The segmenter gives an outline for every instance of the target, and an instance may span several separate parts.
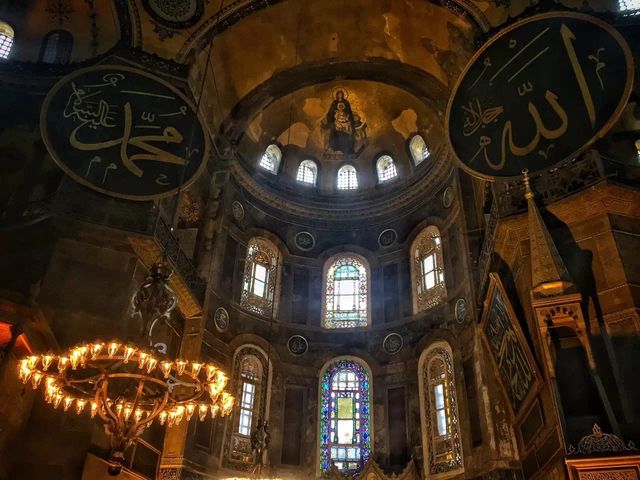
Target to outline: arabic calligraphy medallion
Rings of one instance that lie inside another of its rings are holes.
[[[607,23],[587,15],[569,12],[554,12],[534,16],[508,27],[493,38],[476,53],[458,81],[448,106],[446,125],[449,141],[461,166],[475,176],[486,179],[520,176],[523,168],[533,172],[548,169],[565,160],[573,159],[609,130],[618,118],[626,104],[633,84],[633,63],[630,49],[621,35]]]
[[[76,181],[88,187],[111,196],[133,200],[149,200],[169,196],[193,182],[204,168],[208,155],[208,139],[192,104],[182,92],[162,79],[137,69],[122,66],[102,65],[76,71],[60,80],[47,95],[41,111],[40,126],[43,139],[51,156],[64,171]]]

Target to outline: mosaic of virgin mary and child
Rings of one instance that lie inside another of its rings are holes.
[[[326,137],[326,154],[330,156],[357,155],[366,147],[366,125],[358,114],[353,111],[344,90],[339,89],[335,93],[334,99],[326,115],[321,124],[322,128],[328,130],[328,134]]]

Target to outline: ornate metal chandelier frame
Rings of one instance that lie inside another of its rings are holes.
[[[230,415],[235,401],[234,397],[224,390],[229,378],[216,366],[196,361],[178,360],[159,360],[151,354],[132,345],[122,344],[116,341],[105,343],[98,341],[93,343],[72,348],[64,355],[34,355],[20,360],[18,368],[19,377],[25,384],[30,382],[34,390],[43,384],[45,401],[66,412],[73,408],[79,416],[87,407],[92,419],[98,414],[111,441],[111,452],[109,460],[109,472],[115,476],[121,471],[125,452],[154,420],[158,419],[160,424],[177,425],[184,419],[188,421],[197,413],[201,422],[209,415],[213,418]]]

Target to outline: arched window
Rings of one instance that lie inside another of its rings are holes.
[[[413,161],[416,166],[425,160],[430,156],[430,151],[427,146],[422,136],[418,135],[415,135],[411,138],[409,146],[411,154]]]
[[[4,22],[0,21],[0,59],[8,59],[14,40],[14,31],[12,27],[8,24]]]
[[[366,327],[369,322],[369,275],[367,262],[361,257],[354,254],[341,254],[330,259],[325,266],[325,292],[323,328],[343,328]]]
[[[280,148],[274,144],[270,144],[266,149],[259,162],[259,166],[273,174],[277,174],[282,156]]]
[[[317,166],[315,162],[311,160],[305,160],[300,163],[298,168],[297,177],[297,181],[300,182],[313,185],[315,186],[316,182],[317,174]]]
[[[55,30],[48,33],[43,40],[40,52],[40,61],[45,63],[66,64],[70,60],[73,47],[73,37],[67,30]]]
[[[446,292],[444,272],[444,265],[440,233],[436,226],[429,226],[420,233],[413,242],[411,248],[412,261],[411,261],[414,313],[426,310],[437,305],[446,298]]]
[[[421,408],[421,418],[423,445],[424,467],[425,471],[432,475],[464,469],[463,464],[454,369],[451,348],[446,342],[437,342],[424,351],[420,358],[419,365],[419,377]]]
[[[365,363],[358,359],[347,359],[332,360],[320,373],[320,422],[319,463],[320,473],[328,471],[333,462],[342,473],[357,473],[370,457],[372,446],[372,415],[370,401],[372,395],[370,373]]]
[[[339,169],[337,179],[337,188],[343,190],[354,190],[358,188],[358,183],[357,172],[354,166],[350,165],[344,165]]]
[[[246,258],[242,291],[240,305],[247,310],[260,315],[270,317],[275,314],[275,300],[277,296],[277,289],[279,278],[280,261],[278,248],[269,240],[259,237],[254,237],[249,241]]]
[[[393,158],[388,155],[383,155],[377,159],[376,166],[379,183],[383,183],[393,179],[397,176],[397,172],[395,164]]]
[[[620,12],[629,15],[636,15],[640,14],[640,0],[619,0],[619,8]]]
[[[231,386],[236,399],[230,425],[225,443],[225,458],[232,464],[253,464],[255,459],[251,446],[251,434],[256,428],[259,422],[268,420],[271,374],[265,353],[262,349],[254,345],[244,345],[236,350],[233,361],[232,378]]]

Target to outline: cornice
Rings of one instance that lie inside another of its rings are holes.
[[[327,195],[327,202],[303,202],[293,198],[286,197],[257,182],[245,169],[237,159],[230,162],[230,170],[239,186],[251,197],[277,211],[309,220],[332,222],[366,220],[371,221],[376,218],[397,216],[400,211],[405,215],[422,206],[425,202],[432,198],[451,176],[453,168],[448,147],[443,147],[436,155],[433,167],[417,180],[393,191],[384,194],[373,192],[365,197],[361,197],[352,201],[345,197],[340,197],[339,202]]]

